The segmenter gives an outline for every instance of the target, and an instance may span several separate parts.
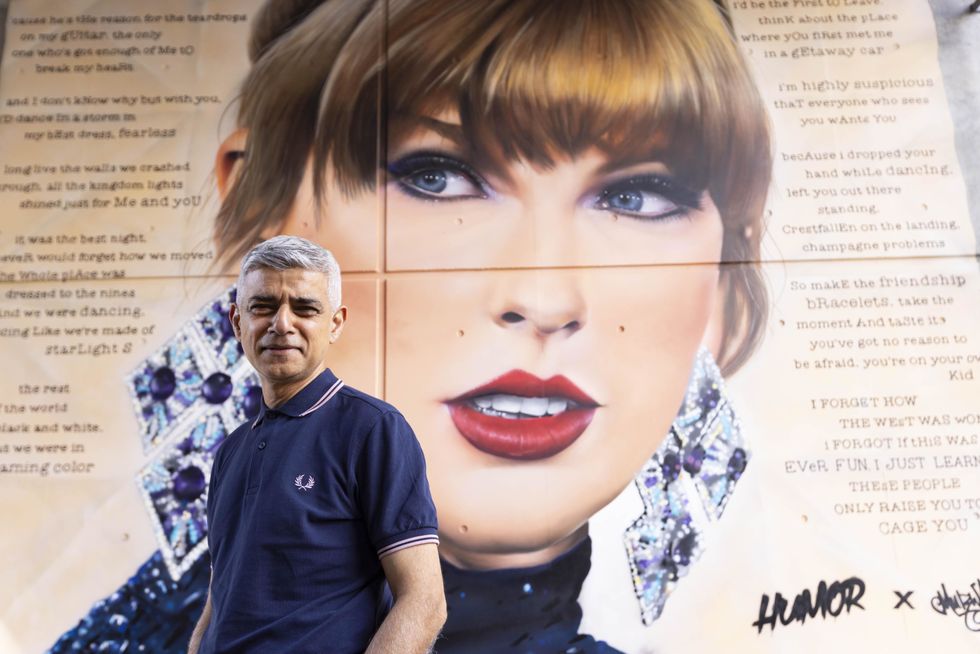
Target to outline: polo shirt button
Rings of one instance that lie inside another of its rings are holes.
[[[262,450],[263,449],[266,447],[266,441],[262,441],[258,443],[258,449]]]

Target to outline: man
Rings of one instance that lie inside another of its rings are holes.
[[[407,653],[428,651],[446,616],[437,546],[436,518],[429,492],[421,449],[405,419],[390,405],[344,385],[326,366],[329,347],[341,334],[348,311],[340,302],[340,269],[329,252],[302,238],[279,236],[258,245],[244,257],[230,316],[234,332],[261,381],[263,406],[256,419],[237,428],[220,448],[213,465],[208,500],[209,546],[213,564],[209,596],[189,646],[189,654],[241,653]]]

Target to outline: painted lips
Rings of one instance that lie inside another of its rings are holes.
[[[512,459],[531,460],[549,457],[567,448],[583,433],[592,420],[599,404],[564,376],[556,376],[543,380],[525,371],[514,370],[447,402],[451,418],[462,436],[480,450],[498,456]]]

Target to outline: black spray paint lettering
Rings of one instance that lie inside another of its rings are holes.
[[[931,605],[934,610],[942,615],[951,615],[963,618],[965,625],[968,630],[976,632],[980,631],[980,578],[971,584],[968,591],[955,590],[951,596],[943,583],[941,588],[932,598]]]
[[[757,620],[751,624],[761,633],[767,624],[773,631],[778,622],[785,626],[797,622],[803,625],[807,618],[824,618],[828,615],[835,617],[845,610],[848,614],[854,606],[864,611],[864,607],[859,603],[865,592],[865,583],[855,576],[843,581],[835,581],[828,586],[825,581],[820,581],[814,598],[809,589],[804,590],[796,596],[791,605],[778,591],[772,601],[772,608],[770,613],[770,597],[764,593],[762,597]]]
[[[914,610],[914,606],[910,603],[910,598],[914,591],[896,591],[898,590],[892,592],[899,598],[898,601],[893,608],[898,609],[903,606],[908,606],[908,608]]]

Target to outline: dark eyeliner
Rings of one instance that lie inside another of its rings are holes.
[[[607,205],[609,197],[627,190],[643,191],[659,195],[678,206],[679,210],[660,215],[646,216],[644,214],[625,211],[616,211],[621,214],[642,219],[654,219],[671,217],[684,213],[688,210],[701,210],[703,191],[696,190],[667,175],[659,174],[648,174],[630,177],[607,184],[599,194],[599,204],[608,210],[615,211]]]
[[[470,199],[474,197],[484,198],[488,197],[487,186],[481,175],[465,162],[441,152],[424,150],[409,153],[388,164],[387,171],[405,192],[417,198],[440,201],[450,201]],[[420,191],[405,182],[408,177],[425,171],[443,169],[459,173],[468,178],[480,192],[481,196],[447,197],[443,198]]]

